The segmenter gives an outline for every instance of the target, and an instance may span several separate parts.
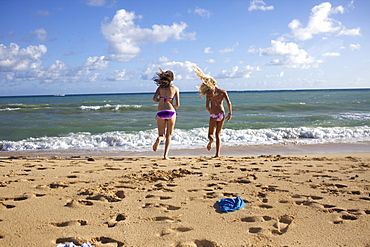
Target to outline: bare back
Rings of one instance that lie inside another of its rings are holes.
[[[153,101],[158,102],[158,111],[167,110],[174,110],[178,108],[180,104],[179,99],[179,90],[176,86],[172,85],[164,88],[160,87],[159,86],[153,98]]]

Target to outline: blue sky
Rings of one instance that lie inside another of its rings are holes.
[[[152,79],[158,69],[171,70],[175,73],[175,84],[183,91],[193,91],[200,82],[190,68],[195,64],[217,80],[220,88],[232,90],[305,89],[328,88],[370,88],[370,24],[369,18],[370,0],[335,0],[330,1],[298,0],[275,1],[271,0],[211,0],[197,1],[193,0],[179,1],[159,0],[155,1],[93,0],[35,0],[31,1],[17,0],[0,0],[0,96],[23,95],[142,92],[152,92],[157,88]]]

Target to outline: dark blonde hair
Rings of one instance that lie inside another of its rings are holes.
[[[160,69],[160,72],[156,72],[157,76],[152,79],[155,81],[156,85],[163,88],[168,87],[170,86],[172,81],[174,80],[174,76],[172,71],[165,71],[165,72]]]

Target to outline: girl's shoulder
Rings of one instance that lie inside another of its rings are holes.
[[[222,95],[222,97],[226,96],[227,95],[227,91],[219,88],[217,88],[216,95]]]
[[[171,90],[174,90],[175,92],[179,92],[179,88],[177,86],[173,85],[170,86]]]

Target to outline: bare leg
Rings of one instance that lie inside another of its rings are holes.
[[[173,131],[175,126],[176,120],[176,116],[175,114],[172,118],[166,121],[167,122],[166,137],[165,146],[164,155],[164,159],[169,160],[168,154],[171,142],[171,139]]]
[[[212,147],[212,144],[214,140],[213,136],[216,128],[217,122],[217,121],[212,118],[210,118],[209,123],[208,137],[209,141],[207,145],[207,150],[210,151]]]
[[[215,157],[220,157],[221,142],[220,137],[221,131],[223,127],[224,123],[224,118],[222,121],[218,121],[216,124],[216,153]]]
[[[164,141],[165,130],[166,124],[166,120],[160,119],[162,118],[157,117],[158,134],[158,137],[153,145],[153,151],[157,151],[159,143]]]

